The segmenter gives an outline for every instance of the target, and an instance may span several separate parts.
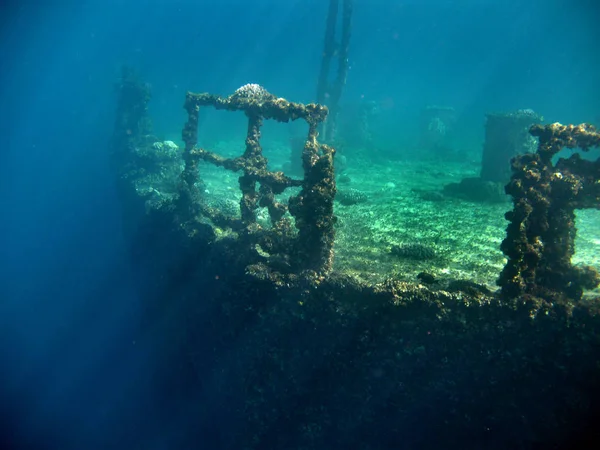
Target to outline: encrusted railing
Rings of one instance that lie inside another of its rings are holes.
[[[572,266],[571,259],[575,250],[575,209],[600,208],[600,159],[595,161],[585,160],[577,152],[567,159],[561,158],[553,165],[552,158],[564,148],[579,148],[586,153],[590,148],[600,146],[600,135],[592,125],[583,124],[579,126],[555,124],[549,125],[533,125],[530,130],[531,134],[539,138],[539,145],[536,153],[524,154],[514,158],[512,162],[513,173],[511,181],[506,187],[506,192],[513,197],[514,209],[505,215],[508,221],[507,235],[500,247],[509,260],[498,281],[504,295],[511,297],[529,294],[551,300],[559,296],[576,300],[582,297],[584,289],[592,289],[600,285],[600,276],[594,268],[586,266]]]
[[[245,85],[229,97],[188,93],[185,102],[188,118],[183,130],[185,164],[177,187],[169,180],[142,176],[146,173],[156,139],[152,134],[146,107],[150,97],[148,89],[131,70],[124,70],[118,85],[119,99],[111,156],[125,199],[132,195],[142,197],[148,206],[167,214],[192,237],[205,240],[204,246],[215,238],[215,226],[234,230],[232,238],[218,248],[228,250],[232,256],[239,255],[248,272],[288,285],[307,277],[316,280],[331,270],[333,261],[334,227],[333,201],[336,191],[333,166],[334,149],[317,141],[317,130],[328,114],[327,108],[317,104],[298,104],[276,97],[257,85]],[[533,125],[529,132],[539,139],[537,152],[521,154],[512,160],[512,178],[505,190],[513,199],[513,209],[505,214],[509,224],[501,248],[508,260],[498,280],[504,298],[537,297],[551,302],[558,299],[570,301],[582,298],[584,291],[600,286],[600,274],[592,267],[571,264],[575,250],[575,211],[579,209],[600,208],[600,159],[588,160],[575,153],[568,158],[553,158],[564,148],[587,150],[600,146],[600,133],[590,125],[555,125]],[[301,119],[307,122],[309,128],[302,154],[304,178],[292,179],[280,171],[269,171],[260,143],[260,129],[265,119],[287,122]],[[243,111],[249,120],[244,154],[234,158],[226,158],[197,146],[199,109],[204,106],[231,111]],[[240,174],[239,185],[241,190],[240,215],[233,217],[212,206],[200,190],[202,183],[198,162],[202,160]],[[299,194],[290,196],[288,203],[275,197],[292,187],[300,188]],[[257,208],[267,208],[271,227],[257,220]],[[172,173],[180,173],[179,156],[173,152]],[[159,193],[153,183],[157,179],[165,182]],[[135,215],[132,215],[131,229],[136,229]]]
[[[190,219],[198,215],[210,218],[214,224],[231,228],[237,232],[247,251],[256,253],[257,258],[264,267],[284,273],[296,273],[307,270],[322,273],[330,271],[333,261],[334,223],[333,202],[336,190],[333,168],[334,149],[317,141],[317,128],[326,118],[328,111],[326,107],[316,104],[306,104],[294,103],[272,95],[259,85],[249,84],[240,88],[227,98],[205,93],[200,94],[187,92],[185,106],[188,113],[188,119],[183,130],[185,168],[182,174],[178,206],[181,216]],[[302,180],[290,178],[280,171],[269,171],[260,143],[261,127],[265,119],[287,122],[301,119],[307,122],[309,129],[302,155],[304,175]],[[236,158],[225,158],[212,152],[197,147],[199,108],[209,106],[219,110],[243,111],[248,118],[245,152]],[[240,205],[241,219],[229,217],[216,209],[203,204],[196,182],[202,177],[197,166],[200,159],[234,172],[241,172],[239,183],[242,194]],[[258,224],[256,212],[259,207],[267,208],[272,225],[269,229]],[[290,198],[287,204],[277,201],[276,196],[291,187],[301,187],[299,194]],[[286,213],[294,217],[296,233]]]

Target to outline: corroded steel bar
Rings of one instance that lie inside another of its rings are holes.
[[[507,235],[501,245],[502,250],[509,259],[497,281],[506,297],[517,297],[524,294],[534,295],[547,299],[562,297],[576,300],[582,297],[584,289],[592,289],[600,285],[600,276],[593,267],[573,266],[571,260],[575,250],[575,210],[583,208],[600,208],[600,159],[592,161],[582,159],[578,153],[567,159],[561,158],[554,165],[551,158],[564,148],[580,148],[585,151],[600,146],[600,135],[590,124],[563,125],[557,123],[550,125],[535,125],[531,127],[531,134],[540,138],[537,153],[517,156],[512,160],[513,176],[505,191],[513,197],[514,209],[505,215],[508,221]]]

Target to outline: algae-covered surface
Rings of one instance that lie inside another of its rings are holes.
[[[351,201],[335,201],[335,213],[337,217],[334,269],[371,284],[390,278],[402,281],[419,282],[417,275],[424,272],[438,279],[467,279],[486,286],[492,290],[497,289],[496,280],[506,261],[500,249],[507,223],[503,215],[513,207],[509,198],[494,202],[474,202],[446,195],[443,190],[444,185],[458,182],[462,179],[479,176],[479,162],[471,157],[441,162],[431,157],[373,161],[362,153],[345,158],[346,165],[337,175],[338,200],[351,197]],[[201,162],[200,171],[203,192],[207,201],[231,215],[239,215],[239,200],[241,196],[238,183],[239,174]],[[577,236],[574,263],[592,265],[600,270],[600,221],[596,210],[582,210],[577,212]],[[284,170],[289,166],[290,148],[286,143],[270,142],[264,146],[271,170]],[[239,141],[220,141],[209,150],[226,157],[237,157],[244,151]],[[267,210],[263,207],[258,214],[258,222],[265,227],[270,226]],[[296,194],[299,188],[291,188],[278,196],[281,201]],[[229,235],[230,231],[217,228],[217,236]],[[394,251],[400,248],[409,251]]]

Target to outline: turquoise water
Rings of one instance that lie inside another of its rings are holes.
[[[324,0],[122,1],[34,1],[4,2],[0,16],[0,47],[3,56],[0,83],[2,149],[0,163],[2,194],[2,269],[0,279],[0,443],[6,448],[124,448],[132,435],[139,448],[165,449],[187,431],[184,419],[159,417],[163,427],[147,427],[142,417],[152,394],[144,374],[154,361],[152,352],[139,346],[137,336],[142,309],[135,291],[114,177],[108,158],[116,100],[113,88],[123,65],[135,66],[153,94],[150,109],[157,141],[171,140],[181,146],[181,129],[186,117],[182,107],[186,90],[228,95],[247,83],[258,83],[277,96],[304,103],[316,101],[318,73],[322,62],[327,5]],[[339,105],[338,133],[330,143],[337,147],[339,193],[356,189],[367,199],[353,205],[336,202],[337,230],[335,269],[373,284],[389,276],[412,282],[423,269],[439,277],[471,278],[495,290],[495,281],[506,260],[499,249],[506,225],[503,215],[511,206],[506,197],[483,202],[446,195],[443,187],[480,174],[487,114],[532,109],[548,122],[600,124],[600,55],[597,51],[599,6],[594,1],[539,1],[493,0],[435,1],[355,0],[346,79]],[[246,127],[243,114],[201,112],[199,144],[226,156],[242,153]],[[264,150],[272,168],[291,172],[291,140],[306,133],[303,124],[268,124],[263,128]],[[579,211],[575,261],[599,267],[598,211]],[[236,175],[205,169],[207,194],[238,201]],[[392,256],[393,246],[416,243],[433,248],[436,258],[414,261]],[[424,111],[433,105],[452,109],[451,120],[439,113],[423,124]],[[335,79],[340,40],[337,36],[330,81]],[[598,158],[597,149],[587,157]]]

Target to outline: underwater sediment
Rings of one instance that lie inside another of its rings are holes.
[[[423,270],[412,281],[392,276],[369,279],[334,263],[336,240],[334,149],[317,142],[317,127],[325,120],[327,109],[315,104],[302,105],[274,96],[257,85],[246,85],[228,97],[188,93],[184,104],[189,116],[183,131],[183,150],[152,137],[146,110],[150,97],[145,86],[126,73],[118,85],[119,100],[112,158],[123,204],[124,224],[145,312],[142,333],[159,336],[158,361],[153,376],[164,413],[178,415],[183,407],[189,427],[177,448],[190,448],[190,442],[215,442],[215,448],[233,449],[408,448],[568,448],[585,431],[586,421],[596,409],[600,385],[600,322],[597,297],[584,294],[600,282],[595,268],[573,265],[576,209],[596,208],[600,200],[600,163],[575,156],[552,163],[552,157],[563,147],[588,149],[600,145],[600,136],[591,126],[535,125],[530,132],[540,140],[536,153],[516,156],[507,190],[513,201],[507,232],[500,248],[506,258],[504,269],[498,273],[500,290],[494,291],[476,279],[441,277]],[[259,141],[263,120],[305,120],[309,130],[301,156],[304,175],[300,180],[269,169]],[[198,110],[205,107],[236,111],[249,119],[244,153],[231,159],[197,147]],[[207,199],[202,185],[205,162],[237,174],[241,195],[237,204]],[[407,265],[430,264],[437,251],[415,241],[397,245],[387,258],[408,257]],[[288,189],[295,193],[284,203],[280,195]]]

